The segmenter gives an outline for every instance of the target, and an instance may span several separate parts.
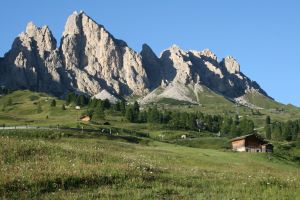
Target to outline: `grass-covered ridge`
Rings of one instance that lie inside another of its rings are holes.
[[[46,94],[34,92],[26,90],[20,90],[11,93],[7,95],[0,97],[0,123],[3,124],[12,125],[16,124],[18,125],[33,124],[37,125],[62,124],[67,124],[74,125],[80,113],[74,109],[69,108],[68,107],[66,111],[62,109],[62,105],[65,104],[65,101],[59,99]],[[56,101],[56,106],[51,108],[51,102],[54,98]]]

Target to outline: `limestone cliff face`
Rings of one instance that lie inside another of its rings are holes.
[[[31,21],[26,27],[26,31],[21,33],[15,40],[10,51],[5,56],[3,60],[3,66],[2,71],[5,71],[0,76],[0,81],[2,85],[7,85],[13,89],[18,89],[20,88],[37,90],[57,94],[61,93],[64,89],[59,71],[62,70],[62,65],[58,51],[56,48],[56,42],[47,26],[40,28],[36,27]]]
[[[162,75],[163,75],[162,69],[163,70],[161,61],[160,60],[153,51],[147,44],[143,44],[141,53],[140,53],[142,57],[142,63],[148,76],[149,82],[149,86],[151,90],[154,89],[160,85],[163,79]]]
[[[10,51],[0,60],[0,84],[12,89],[30,89],[59,95],[63,95],[68,91],[75,91],[99,98],[109,98],[115,101],[117,97],[133,95],[143,96],[161,86],[168,89],[168,98],[176,94],[176,99],[186,99],[179,96],[185,94],[191,90],[200,91],[202,85],[228,98],[236,99],[250,92],[256,92],[268,97],[265,91],[261,89],[259,85],[240,72],[240,65],[231,55],[219,62],[217,56],[211,51],[207,49],[200,51],[184,51],[175,45],[162,52],[161,56],[157,57],[150,47],[144,43],[141,53],[136,52],[127,46],[126,42],[114,38],[103,26],[98,24],[84,13],[74,12],[68,19],[60,43],[60,47],[56,47],[56,41],[47,26],[37,27],[31,22],[26,26],[26,31],[20,34],[15,40]]]
[[[72,82],[72,86],[76,88],[80,91],[91,95],[99,93],[100,91],[104,89],[116,94],[125,95],[129,95],[133,94],[138,95],[142,95],[148,92],[148,79],[145,70],[142,66],[141,56],[137,53],[128,47],[126,43],[120,40],[115,39],[104,27],[98,24],[82,12],[78,14],[75,12],[68,18],[62,40],[60,49],[66,71],[71,75]]]
[[[163,52],[160,58],[155,57],[152,55],[148,59],[144,52],[143,59],[146,70],[151,67],[147,65],[157,66],[156,65],[160,64],[160,70],[156,70],[158,74],[153,76],[162,79],[155,82],[162,82],[167,84],[172,83],[187,85],[193,85],[197,84],[203,85],[218,93],[223,95],[228,98],[233,99],[240,97],[249,92],[257,92],[267,96],[267,95],[256,82],[250,80],[250,79],[240,72],[240,65],[233,57],[229,56],[225,58],[219,63],[217,56],[214,53],[207,49],[200,51],[191,50],[186,52],[174,45]]]

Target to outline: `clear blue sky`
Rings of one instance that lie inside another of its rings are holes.
[[[278,101],[285,103],[290,103],[300,106],[300,64],[299,60],[300,52],[300,1],[296,0],[208,0],[118,0],[32,0],[20,1],[10,0],[1,3],[0,22],[0,56],[8,51],[15,37],[25,29],[27,22],[31,21],[40,26],[48,24],[59,43],[67,17],[75,10],[83,10],[99,23],[103,25],[117,38],[124,39],[135,51],[140,51],[143,43],[149,44],[157,54],[175,43],[185,50],[192,49],[201,50],[205,48],[211,49],[220,59],[228,55],[232,55],[240,62],[242,72],[252,79],[257,81],[267,93]]]

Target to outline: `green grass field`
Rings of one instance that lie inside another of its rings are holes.
[[[63,111],[62,106],[65,102],[56,98],[57,106],[52,108],[49,103],[55,98],[45,94],[28,91],[16,91],[8,95],[0,97],[0,126],[26,125],[43,126],[53,126],[82,127],[96,130],[91,133],[66,130],[0,130],[0,199],[281,199],[300,199],[300,142],[284,143],[275,144],[275,154],[262,154],[236,153],[230,150],[228,138],[219,137],[208,132],[200,132],[180,130],[171,130],[160,124],[127,123],[120,114],[112,111],[106,111],[105,119],[101,120],[96,123],[82,123],[78,119],[87,108],[76,110],[74,105],[67,106]],[[250,108],[238,107],[226,100],[213,98],[209,100],[205,97],[198,97],[203,99],[203,106],[189,105],[180,105],[180,110],[190,112],[199,111],[212,114],[226,114],[233,115],[237,112],[254,120],[257,128],[263,125],[266,115],[271,115],[272,119],[279,120],[295,119],[300,118],[299,108],[290,105],[284,106],[277,110],[272,108],[260,110],[260,114],[253,114]],[[165,109],[178,109],[178,105],[163,105]],[[112,130],[112,135],[101,133],[101,129]],[[180,139],[183,134],[187,135],[188,139]],[[102,124],[109,121],[109,125]]]
[[[287,160],[281,160],[274,156],[269,157],[265,154],[256,154],[238,153],[222,150],[205,149],[193,148],[159,142],[147,139],[126,140],[121,137],[102,136],[98,134],[66,133],[48,133],[58,137],[47,137],[47,133],[40,132],[36,133],[20,131],[2,132],[0,138],[0,198],[5,199],[300,199],[300,174],[299,165]]]

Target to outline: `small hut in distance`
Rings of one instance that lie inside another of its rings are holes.
[[[84,115],[80,117],[80,120],[84,122],[88,122],[92,119],[87,115]]]
[[[232,150],[240,152],[273,152],[273,145],[271,144],[261,136],[260,135],[256,133],[251,133],[253,134],[250,134],[234,138],[230,140],[232,145]]]

